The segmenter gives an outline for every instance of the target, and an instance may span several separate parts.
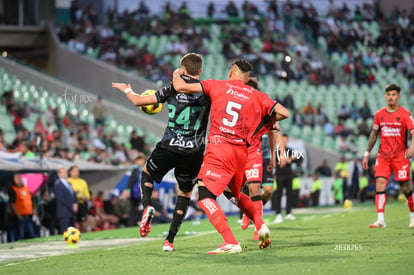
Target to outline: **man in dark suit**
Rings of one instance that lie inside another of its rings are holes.
[[[59,167],[58,172],[58,179],[55,183],[54,188],[55,197],[56,201],[56,216],[58,221],[59,229],[59,234],[61,234],[65,231],[67,227],[75,225],[75,214],[78,210],[78,206],[76,201],[76,197],[69,182],[67,180],[68,173],[65,167]]]

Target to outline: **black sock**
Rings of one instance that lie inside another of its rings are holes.
[[[154,187],[150,187],[146,186],[144,181],[141,181],[141,185],[142,199],[143,208],[145,209],[147,206],[151,205],[151,199],[153,188]]]
[[[177,197],[177,202],[174,211],[172,221],[170,226],[169,233],[166,239],[171,243],[173,243],[175,237],[178,232],[186,213],[191,199],[186,197],[180,196]],[[178,211],[181,210],[183,214],[178,214],[177,211]]]
[[[413,192],[411,189],[410,192],[407,194],[404,193],[404,195],[407,197],[405,198],[409,198],[412,194]]]
[[[263,207],[268,201],[270,200],[268,199],[264,199],[262,198]]]

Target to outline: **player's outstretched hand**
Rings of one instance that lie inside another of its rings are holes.
[[[112,86],[114,88],[116,88],[123,92],[126,90],[124,89],[131,88],[131,85],[130,84],[120,83],[114,83],[113,81]]]
[[[408,149],[405,152],[404,157],[407,159],[409,159],[414,156],[414,148],[413,144],[411,145],[410,145]]]
[[[368,156],[364,156],[362,160],[362,166],[364,170],[367,170],[369,168],[368,165]]]

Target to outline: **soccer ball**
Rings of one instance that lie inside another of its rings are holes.
[[[73,227],[68,227],[65,231],[63,235],[64,239],[65,242],[70,245],[75,245],[79,242],[81,238],[81,234],[79,230],[77,228]]]
[[[162,109],[163,105],[162,103],[158,103],[154,104],[141,106],[139,107],[144,113],[152,115],[158,114]],[[146,90],[140,95],[142,96],[151,95],[156,93],[156,91],[154,90]]]
[[[344,207],[349,209],[353,207],[353,203],[352,200],[347,199],[347,200],[344,201]]]

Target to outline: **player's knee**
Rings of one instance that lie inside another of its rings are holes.
[[[181,216],[184,214],[183,210],[177,210],[176,213]]]
[[[152,176],[147,172],[142,172],[142,182],[143,182],[145,186],[152,188],[153,186],[153,182],[154,180]]]
[[[249,190],[249,194],[251,197],[254,196],[259,196],[261,193],[261,183],[259,182],[249,182],[249,186],[248,184]]]
[[[212,193],[204,186],[200,186],[198,187],[199,197],[198,201],[200,201],[204,199],[210,198],[211,199],[216,200],[216,196]]]

